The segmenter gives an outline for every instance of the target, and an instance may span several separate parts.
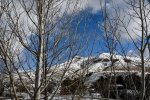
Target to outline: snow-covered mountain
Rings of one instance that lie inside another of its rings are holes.
[[[52,70],[57,69],[56,72],[57,73],[58,71],[59,75],[62,71],[62,73],[66,71],[65,75],[69,76],[73,76],[77,75],[77,76],[82,74],[86,74],[88,71],[88,73],[93,72],[103,72],[105,70],[106,72],[106,68],[111,68],[112,64],[113,61],[113,66],[117,68],[115,69],[120,68],[120,69],[123,68],[129,67],[133,70],[139,68],[139,70],[141,65],[140,61],[140,58],[136,57],[132,57],[126,56],[126,57],[119,55],[113,55],[113,57],[108,53],[103,53],[101,54],[99,56],[95,57],[83,57],[77,56],[72,59],[61,64],[55,65],[51,68],[54,69]],[[145,59],[145,67],[150,67],[150,60]]]

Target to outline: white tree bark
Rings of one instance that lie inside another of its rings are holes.
[[[44,31],[44,19],[43,12],[44,14],[43,7],[44,9],[43,5],[43,3],[44,5],[43,0],[36,0],[36,8],[37,6],[36,10],[37,8],[38,18],[38,29],[37,29],[39,37],[38,36],[39,40],[39,43],[37,57],[37,64],[36,69],[35,84],[35,100],[40,100],[41,96],[40,97],[41,91],[40,87],[41,85],[41,77],[42,73],[43,61],[43,55],[44,43],[43,39]]]

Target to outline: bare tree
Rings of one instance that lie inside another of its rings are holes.
[[[10,87],[9,91],[12,99],[15,98],[17,100],[18,100],[18,98],[16,92],[14,78],[14,74],[13,76],[15,64],[14,61],[15,63],[15,56],[14,58],[15,54],[15,50],[13,50],[14,44],[15,43],[14,40],[14,35],[8,30],[6,22],[4,21],[6,12],[10,11],[9,10],[9,6],[11,2],[8,0],[5,1],[1,1],[0,3],[1,7],[0,5],[1,9],[0,16],[1,23],[0,30],[1,35],[0,36],[0,51],[1,63],[3,63],[3,66],[0,66],[3,68],[1,68],[6,76],[7,74],[8,76],[8,80],[10,85],[9,89]]]
[[[125,13],[127,15],[122,15],[123,17],[118,18],[119,22],[119,25],[121,32],[127,34],[129,38],[130,42],[132,42],[132,46],[134,46],[139,55],[141,62],[141,81],[142,85],[141,92],[141,100],[143,100],[145,97],[145,79],[145,63],[146,59],[144,53],[145,55],[145,51],[148,46],[149,42],[149,17],[149,6],[147,1],[145,0],[128,0],[123,3],[127,4],[127,9],[129,9],[130,10]],[[136,26],[131,29],[129,28],[129,24],[133,23],[132,22],[137,24],[137,28]],[[132,36],[136,36],[136,38],[134,37]],[[120,43],[119,40],[118,43]]]
[[[115,16],[113,16],[113,17],[109,15],[108,10],[106,5],[106,1],[105,0],[105,4],[103,12],[104,22],[103,26],[102,24],[101,27],[103,31],[102,41],[103,39],[104,41],[105,47],[104,47],[109,54],[110,65],[107,66],[111,68],[111,69],[109,81],[107,97],[110,98],[111,93],[112,89],[111,91],[112,79],[112,74],[114,74],[115,79],[116,77],[115,67],[115,62],[117,61],[115,57],[115,56],[117,52],[118,41],[120,38],[120,36],[118,32],[118,27],[119,23],[118,19],[120,16],[115,8],[112,7],[112,9],[114,9]],[[114,84],[115,85],[116,97],[116,98],[120,97],[118,95],[116,84],[116,80]]]
[[[145,53],[147,46],[148,48],[149,42],[149,29],[148,31],[149,25],[149,6],[147,1],[146,0],[142,1],[144,0],[135,1],[137,0],[127,0],[123,2],[127,5],[127,8],[125,8],[130,10],[126,12],[125,11],[127,11],[123,9],[118,10],[117,6],[113,6],[113,1],[109,1],[112,2],[112,8],[114,12],[114,13],[109,15],[107,12],[106,6],[106,2],[105,1],[104,18],[104,34],[106,38],[106,49],[107,47],[110,53],[110,59],[114,56],[114,52],[117,52],[121,50],[123,52],[120,54],[124,55],[125,59],[127,54],[125,50],[126,50],[124,46],[123,45],[121,38],[121,34],[127,34],[129,40],[126,41],[130,42],[130,45],[132,42],[132,46],[135,48],[139,55],[141,62],[141,83],[141,100],[143,100],[145,97],[145,75],[146,70],[145,69],[145,64],[146,60]],[[128,28],[131,26],[128,25],[133,23],[132,22],[137,24],[138,27],[135,26],[131,27],[133,29]],[[118,44],[120,48],[120,50],[117,50],[116,47],[117,45],[115,44]],[[120,11],[124,11],[125,13],[126,14],[120,13]],[[128,68],[130,67],[128,62],[127,64]],[[114,16],[115,14],[115,18]],[[136,35],[136,39],[135,37]],[[123,15],[120,15],[121,14]],[[129,71],[130,73],[130,70]]]
[[[77,37],[78,39],[77,33],[77,29],[75,32],[71,31],[71,25],[72,17],[74,12],[78,11],[77,5],[79,1],[71,2],[73,1],[53,0],[33,0],[29,1],[19,0],[11,0],[10,2],[6,2],[10,5],[8,6],[9,10],[5,12],[5,16],[7,25],[7,29],[9,32],[4,33],[3,37],[7,37],[6,34],[14,36],[15,37],[11,37],[7,40],[9,40],[10,44],[8,45],[5,44],[2,37],[1,45],[2,43],[1,50],[6,49],[5,50],[14,48],[17,50],[11,51],[9,51],[10,55],[5,56],[9,58],[14,56],[16,61],[11,61],[13,65],[13,69],[17,74],[19,78],[21,83],[28,93],[33,100],[40,100],[41,96],[40,96],[43,91],[45,90],[45,100],[49,99],[48,98],[46,89],[52,77],[55,73],[56,69],[54,70],[51,68],[54,64],[59,63],[63,61],[68,60],[68,62],[65,66],[64,65],[65,69],[61,76],[57,87],[54,93],[51,97],[50,99],[54,99],[53,98],[57,92],[66,73],[69,68],[70,64],[73,62],[69,60],[71,59],[80,52],[81,47],[82,49],[81,43],[76,43]],[[32,82],[34,83],[34,86],[32,87],[33,93],[30,90],[27,85],[24,81],[24,77],[20,71],[21,70],[23,70],[26,78],[27,78]],[[32,76],[32,75],[29,74],[28,70],[35,72],[34,76],[35,78],[34,80]],[[16,47],[13,45],[11,43],[13,43],[12,40],[15,41],[16,45],[20,46],[20,48]],[[9,46],[11,45],[12,48],[4,48],[3,45]],[[17,100],[17,96],[14,88],[15,96],[16,100]],[[2,53],[1,53],[3,57],[6,54]],[[69,17],[65,14],[67,14],[70,13]],[[73,27],[75,28],[79,26],[78,25]],[[51,69],[53,71],[50,73]],[[4,2],[2,2],[3,6]]]

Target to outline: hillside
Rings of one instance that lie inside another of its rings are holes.
[[[66,76],[71,76],[75,77],[76,75],[85,74],[93,72],[100,72],[111,71],[112,61],[113,63],[113,69],[116,71],[135,71],[140,72],[141,70],[140,58],[136,57],[130,57],[128,56],[124,57],[120,55],[115,55],[112,57],[107,53],[103,53],[98,56],[94,57],[83,57],[77,56],[70,60],[61,64],[52,66],[52,69],[57,68],[56,72],[60,73],[65,71],[66,69]],[[146,71],[149,72],[150,70],[150,60],[145,59],[145,63]]]

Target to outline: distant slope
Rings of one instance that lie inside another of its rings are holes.
[[[106,71],[106,68],[110,69],[111,65],[111,57],[109,53],[103,53],[98,56],[96,57],[83,57],[77,56],[70,60],[61,64],[53,66],[52,68],[53,70],[56,66],[57,68],[56,72],[59,73],[59,74],[64,72],[65,70],[66,72],[65,76],[73,76],[73,77],[92,72],[101,72],[105,69]],[[137,67],[138,71],[140,66],[141,66],[140,62],[140,58],[136,57],[130,57],[128,56],[124,57],[120,55],[114,55],[112,58],[113,63],[114,61],[114,66],[119,69],[120,68],[124,68],[128,66],[128,67],[132,67],[132,70],[136,69]],[[146,67],[150,67],[150,60],[145,60],[145,65]],[[120,69],[123,70],[125,69]]]

